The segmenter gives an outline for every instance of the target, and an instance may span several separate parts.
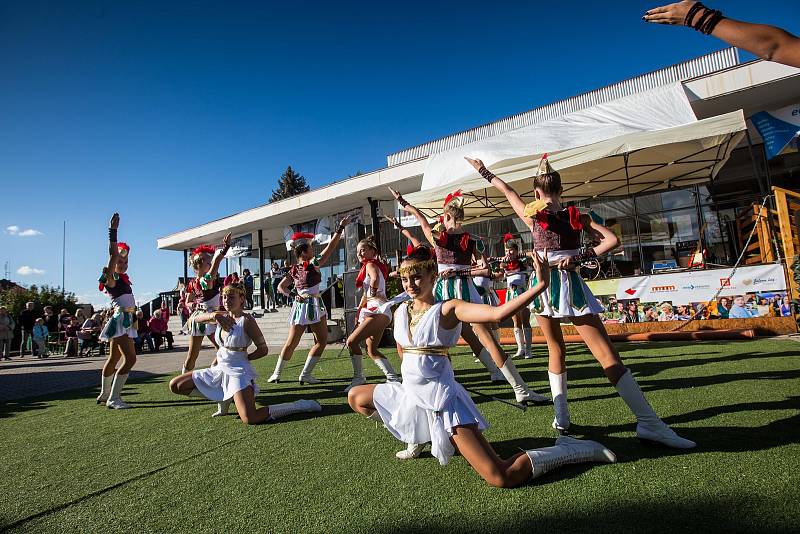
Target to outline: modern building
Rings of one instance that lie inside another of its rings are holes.
[[[201,243],[218,242],[227,231],[240,238],[242,257],[229,259],[229,270],[249,269],[262,281],[272,262],[289,260],[283,237],[286,225],[308,228],[319,218],[357,211],[362,226],[350,229],[330,267],[322,271],[328,280],[355,268],[354,243],[366,231],[378,235],[384,252],[406,249],[397,231],[379,216],[400,214],[386,186],[420,199],[430,192],[426,213],[434,217],[445,189],[463,187],[460,180],[442,185],[435,177],[439,163],[468,149],[476,151],[487,162],[508,143],[523,145],[556,123],[580,137],[586,133],[575,130],[575,117],[590,118],[607,109],[620,116],[608,131],[587,132],[586,143],[568,139],[556,148],[545,146],[521,157],[506,155],[508,175],[522,183],[532,176],[541,151],[555,152],[553,162],[570,183],[570,168],[579,174],[564,196],[618,232],[623,246],[597,269],[583,273],[594,281],[592,290],[613,300],[624,295],[625,277],[674,276],[668,284],[656,278],[641,283],[662,287],[679,286],[699,277],[699,271],[684,271],[697,259],[707,267],[721,270],[705,277],[722,281],[742,255],[743,270],[757,265],[778,266],[772,285],[756,288],[764,294],[791,291],[793,282],[787,266],[799,251],[797,229],[800,224],[800,156],[794,143],[767,160],[771,140],[762,138],[753,121],[758,115],[796,105],[800,116],[800,69],[761,60],[740,62],[737,49],[729,48],[388,155],[386,168],[339,181],[283,201],[263,205],[157,239],[160,249],[186,252]],[[502,234],[511,231],[530,243],[528,229],[495,200],[497,193],[474,186],[469,192],[477,200],[485,197],[484,209],[477,211],[467,228],[485,239],[490,255],[502,255]],[[657,110],[663,94],[674,93],[676,86],[691,118],[670,117],[671,109]],[[645,155],[664,161],[641,163],[636,173],[636,157]],[[665,293],[662,301],[691,306],[696,302],[677,302]],[[639,116],[628,103],[633,101],[643,104]],[[709,287],[695,298],[708,300]],[[741,293],[755,293],[754,288],[741,286]],[[474,180],[463,178],[465,192]],[[505,169],[502,156],[496,157],[500,169]],[[679,164],[694,163],[685,173]],[[685,153],[674,155],[671,151],[680,146]],[[656,97],[648,110],[647,101],[651,94]],[[777,331],[787,331],[794,318]],[[532,193],[520,185],[523,197]],[[724,290],[712,292],[734,297]],[[658,176],[657,180],[646,181],[647,176]]]

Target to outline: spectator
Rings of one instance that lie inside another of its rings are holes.
[[[144,343],[146,342],[150,352],[154,352],[154,345],[151,332],[146,320],[144,318],[142,310],[138,310],[136,313],[136,321],[137,337],[134,341],[137,354],[142,352]]]
[[[59,329],[59,317],[55,315],[52,306],[44,306],[44,316],[43,318],[45,326],[47,326],[49,333],[57,333]]]
[[[58,331],[65,331],[67,327],[71,324],[71,316],[67,309],[62,309],[59,314],[58,319]]]
[[[47,342],[49,334],[49,330],[43,318],[37,318],[34,325],[32,333],[33,340],[39,350],[38,358],[47,358],[49,355],[47,349]]]
[[[177,310],[180,315],[181,322],[181,326],[180,335],[186,335],[187,333],[185,326],[187,322],[190,315],[190,311],[185,302],[185,290],[181,290],[180,298],[177,306]]]
[[[658,317],[656,307],[651,305],[649,305],[644,307],[643,312],[644,310],[644,316],[641,322],[654,322],[658,321]]]
[[[751,318],[757,316],[755,312],[752,311],[745,306],[745,297],[740,295],[734,297],[733,305],[732,305],[729,313],[729,317],[738,319],[743,318]]]
[[[83,308],[79,308],[76,310],[75,317],[80,321],[78,322],[82,325],[86,320],[87,319],[86,314]]]
[[[277,262],[273,262],[271,271],[272,279],[272,285],[273,293],[276,303],[277,307],[281,307],[284,301],[284,297],[278,290],[278,286],[280,282],[283,278],[285,274],[285,270],[281,269],[281,268]]]
[[[84,322],[77,334],[77,336],[80,341],[80,350],[79,355],[84,356],[89,356],[93,347],[99,347],[99,338],[101,323],[101,315],[96,313]]]
[[[638,304],[636,301],[628,302],[626,312],[624,316],[624,323],[638,323],[642,321],[642,318],[638,310]]]
[[[8,313],[7,308],[0,306],[0,357],[6,360],[10,360],[10,347],[14,334],[15,323],[12,317]]]
[[[32,333],[35,323],[34,306],[34,302],[27,302],[24,310],[20,313],[18,318],[21,328],[21,334],[20,357],[24,357],[28,343],[32,343]],[[32,344],[31,348],[31,352],[35,357],[36,353],[35,344]]]
[[[173,335],[168,329],[169,310],[163,303],[161,309],[155,311],[153,316],[148,322],[148,326],[151,332],[152,337],[155,344],[155,352],[159,351],[161,346],[166,338],[168,351],[173,349]]]
[[[766,297],[759,297],[758,302],[756,309],[758,316],[762,317],[766,317],[771,316],[771,313],[769,301]]]
[[[276,311],[276,298],[274,293],[273,284],[272,272],[273,271],[269,270],[264,273],[264,280],[261,282],[264,284],[264,288],[265,302],[263,306],[265,311]]]
[[[81,328],[81,323],[77,316],[71,316],[69,325],[65,329],[66,342],[64,355],[68,358],[78,357],[78,338],[77,336],[78,332]]]
[[[232,284],[236,284],[240,283],[240,281],[239,276],[237,272],[233,272],[225,277],[223,281],[223,287]]]
[[[248,269],[243,269],[243,284],[245,289],[246,309],[253,309],[254,307],[253,295],[254,289],[254,281],[253,277]]]

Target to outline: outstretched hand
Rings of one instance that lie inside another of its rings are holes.
[[[222,243],[224,248],[228,248],[230,247],[231,239],[231,233],[229,233],[223,238]]]
[[[120,217],[119,215],[120,214],[115,212],[112,216],[109,223],[109,227],[112,229],[118,229]]]
[[[407,212],[411,212],[408,208],[409,204],[402,196],[399,192],[387,186],[389,190],[402,209]]]
[[[676,3],[650,9],[646,12],[642,18],[647,22],[660,24],[675,25],[684,25],[686,16],[689,10],[696,2],[693,0],[683,0]]]
[[[230,331],[235,323],[234,319],[225,313],[221,312],[216,314],[215,315],[215,320],[220,327],[227,332]]]
[[[472,167],[479,171],[483,166],[484,168],[484,163],[479,159],[473,159],[465,156],[464,159],[468,162],[469,162]]]

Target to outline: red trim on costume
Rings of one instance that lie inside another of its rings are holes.
[[[519,259],[515,259],[509,261],[505,263],[505,271],[508,272],[514,272],[519,271],[521,266],[520,263]]]
[[[536,213],[535,217],[536,221],[543,230],[547,230],[549,223],[549,218],[548,211],[543,210]]]
[[[384,263],[377,259],[372,259],[368,260],[362,260],[361,268],[355,282],[357,288],[361,288],[365,279],[367,272],[366,268],[369,263],[374,263],[378,268],[381,272],[385,280],[387,280],[389,272],[387,267]]]
[[[133,285],[127,273],[117,273],[117,280],[125,283],[130,286]],[[98,285],[99,291],[105,291],[105,284],[101,282]],[[123,243],[120,244],[124,245],[127,247],[128,246]]]
[[[462,250],[462,251],[466,251],[469,246],[470,234],[466,231],[462,236],[460,242],[460,246]]]
[[[406,250],[406,256],[410,255],[414,250],[414,246],[412,244],[408,244]]]
[[[583,225],[580,220],[581,214],[578,208],[574,206],[569,206],[567,209],[569,215],[569,219],[571,227],[575,230],[583,230]]]
[[[448,237],[446,229],[439,233],[438,241],[437,239],[439,246],[445,247],[446,246]]]

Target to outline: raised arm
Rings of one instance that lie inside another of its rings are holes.
[[[223,248],[216,250],[212,260],[212,265],[209,273],[212,279],[216,280],[218,273],[219,268],[223,259],[228,251],[230,247],[231,234],[229,232],[223,239]]]
[[[793,66],[800,67],[800,39],[780,28],[768,25],[750,23],[721,17],[722,14],[691,0],[682,1],[648,10],[643,17],[644,21],[660,24],[689,26],[703,33],[712,35],[733,46],[741,48],[763,59]]]
[[[245,331],[255,345],[255,351],[248,353],[248,359],[253,360],[261,358],[268,354],[268,348],[262,332],[255,319],[251,316],[247,315],[244,324]]]
[[[346,225],[350,223],[352,219],[350,215],[341,220],[330,242],[326,246],[321,253],[319,263],[320,266],[325,265],[338,245]]]
[[[509,186],[502,180],[488,170],[480,159],[475,159],[464,157],[479,173],[483,177],[494,187],[502,193],[503,193],[519,218],[522,219],[529,228],[533,228],[533,219],[524,215],[526,204],[514,189]]]
[[[442,312],[443,318],[442,327],[447,329],[455,327],[459,321],[467,323],[498,323],[512,316],[523,309],[549,286],[550,272],[548,264],[537,256],[533,257],[537,278],[537,284],[529,289],[517,298],[511,300],[498,307],[487,305],[470,303],[456,299],[445,302],[442,306]]]
[[[106,280],[104,283],[105,287],[113,288],[116,283],[114,276],[116,270],[116,266],[119,256],[119,252],[117,244],[118,239],[117,234],[120,219],[119,214],[115,212],[112,216],[109,225],[109,259],[107,265],[103,270]]]
[[[385,218],[388,222],[392,223],[395,228],[400,231],[402,235],[406,237],[411,243],[413,247],[418,247],[421,243],[411,232],[404,227],[402,225],[396,218],[392,217],[385,216]]]
[[[426,238],[432,246],[436,247],[436,241],[431,227],[426,218],[415,206],[411,205],[404,199],[400,193],[389,187],[390,191],[403,210],[415,216],[420,224],[421,227]]]

